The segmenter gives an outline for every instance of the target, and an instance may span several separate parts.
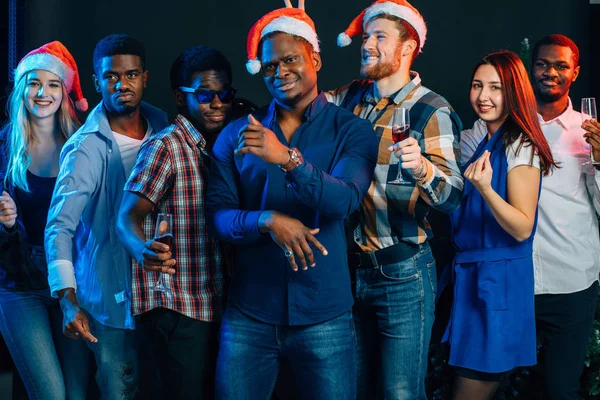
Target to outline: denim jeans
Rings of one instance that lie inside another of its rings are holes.
[[[354,316],[357,338],[357,399],[372,399],[377,398],[407,400],[426,399],[426,395],[424,382],[427,369],[428,351],[434,317],[434,304],[437,281],[435,262],[428,244],[423,244],[416,255],[401,262],[378,266],[374,268],[356,270]]]
[[[103,400],[122,400],[133,399],[138,389],[138,366],[137,362],[138,352],[137,332],[133,330],[115,328],[101,324],[92,317],[89,313],[85,312],[87,317],[92,335],[98,339],[98,343],[86,343],[96,363],[96,380]]]
[[[0,330],[26,388],[29,399],[85,399],[89,380],[85,344],[81,341],[73,341],[62,334],[63,317],[57,300],[51,297],[48,289],[23,291],[6,289],[0,289]],[[35,246],[30,252],[31,260],[42,269],[45,268],[45,257],[43,247]]]
[[[300,326],[273,325],[256,320],[246,315],[230,304],[225,311],[221,327],[221,341],[217,364],[216,393],[217,399],[259,399],[263,400],[271,397],[279,370],[281,359],[286,358],[294,371],[302,398],[318,400],[319,399],[354,400],[356,388],[355,355],[355,337],[352,316],[350,310],[330,320],[312,325]]]

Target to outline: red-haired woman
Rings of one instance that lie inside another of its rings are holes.
[[[454,302],[445,338],[450,344],[450,365],[455,367],[457,377],[454,393],[454,399],[492,399],[501,380],[516,367],[534,365],[536,361],[536,349],[534,299],[534,273],[532,255],[532,244],[536,226],[538,197],[542,175],[547,175],[555,166],[549,146],[543,135],[537,118],[535,97],[524,66],[516,54],[508,51],[498,51],[487,55],[476,65],[471,82],[470,101],[477,115],[485,122],[487,133],[464,168],[465,186],[461,206],[452,215],[455,245],[457,252],[453,266]]]

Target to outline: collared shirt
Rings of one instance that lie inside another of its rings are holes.
[[[220,299],[223,287],[223,277],[221,267],[221,257],[217,243],[208,233],[204,209],[208,169],[210,162],[205,139],[185,117],[178,115],[173,124],[144,143],[141,148],[132,172],[125,186],[125,190],[140,194],[155,205],[154,212],[147,216],[143,224],[143,230],[148,240],[154,237],[157,213],[169,213],[173,215],[173,232],[172,255],[177,262],[174,275],[164,275],[165,285],[173,291],[171,295],[149,289],[156,283],[157,273],[147,272],[134,259],[133,280],[133,314],[137,315],[159,307],[167,308],[197,320],[212,321],[218,316]]]
[[[544,134],[550,146],[554,158],[559,164],[560,168],[553,171],[551,175],[543,177],[539,205],[538,226],[534,242],[535,294],[560,294],[577,292],[587,288],[597,281],[600,271],[600,244],[598,218],[600,211],[600,172],[596,171],[591,163],[584,165],[590,158],[590,152],[584,139],[581,113],[574,111],[570,99],[568,107],[558,118],[545,122],[540,115],[539,120]]]
[[[212,167],[207,201],[209,220],[220,239],[238,244],[238,253],[234,264],[229,295],[232,302],[249,316],[268,323],[290,325],[305,325],[324,321],[348,311],[353,303],[347,259],[347,248],[344,231],[344,219],[357,208],[371,181],[377,153],[375,137],[369,123],[330,103],[321,93],[311,104],[306,113],[304,121],[288,143],[276,119],[275,102],[253,114],[261,123],[273,131],[282,143],[299,149],[305,161],[286,174],[276,165],[268,164],[255,155],[233,155],[238,145],[238,132],[248,122],[245,118],[232,122],[221,132],[213,150],[215,161]],[[293,272],[283,252],[268,234],[260,234],[258,227],[259,216],[263,210],[276,210],[299,220],[307,227],[320,229],[316,237],[327,249],[329,254],[325,256],[314,249],[316,267]]]
[[[420,76],[415,72],[411,72],[412,80],[394,95],[377,100],[374,94],[374,84],[365,80],[359,93],[360,101],[352,110],[357,115],[370,121],[375,129],[379,145],[379,153],[374,178],[361,206],[362,214],[361,232],[355,232],[354,239],[365,251],[379,250],[390,246],[401,241],[420,244],[432,237],[431,228],[426,218],[430,206],[448,214],[459,206],[463,189],[463,180],[459,165],[459,135],[461,128],[460,120],[445,99],[421,85]],[[391,131],[393,110],[398,107],[412,109],[425,95],[429,99],[422,109],[423,119],[425,114],[432,113],[427,121],[411,121],[411,136],[417,139],[422,150],[424,169],[424,174],[418,178],[410,177],[407,171],[403,171],[404,179],[409,183],[400,185],[388,184],[390,180],[395,179],[398,169],[398,158],[387,150],[393,144]],[[327,94],[329,100],[338,105],[343,103],[351,84],[337,89]],[[412,132],[419,122],[425,123],[421,133]],[[439,105],[434,108],[434,101]]]
[[[59,173],[48,216],[45,237],[50,289],[54,297],[60,289],[75,288],[79,305],[88,312],[101,324],[117,328],[134,329],[134,322],[131,311],[131,259],[116,235],[116,220],[128,171],[124,170],[119,150],[112,134],[103,104],[101,102],[89,115],[86,122],[65,144],[61,152]],[[163,130],[168,124],[166,113],[154,107],[142,102],[141,113],[154,131]]]

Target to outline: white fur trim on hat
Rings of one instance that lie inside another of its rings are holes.
[[[87,99],[83,98],[80,100],[76,101],[75,105],[76,109],[82,112],[83,112],[87,111],[88,107],[89,107]]]
[[[259,60],[255,59],[253,60],[248,60],[246,64],[247,71],[251,74],[254,75],[258,73],[260,71],[261,67],[261,63]]]
[[[64,62],[54,55],[46,53],[40,53],[28,56],[19,63],[15,71],[15,82],[19,81],[26,73],[35,70],[44,70],[55,74],[62,80],[68,92],[70,92],[73,84],[74,72]]]
[[[367,9],[363,21],[363,27],[375,16],[381,14],[387,14],[395,16],[404,20],[414,28],[419,36],[420,42],[420,47],[419,51],[421,51],[425,43],[426,38],[427,28],[423,18],[408,7],[391,2],[386,2],[384,3],[378,3],[371,6]]]
[[[310,43],[316,52],[320,52],[319,41],[316,33],[310,25],[305,22],[295,18],[284,16],[275,19],[268,24],[261,32],[261,38],[262,38],[271,33],[277,32],[281,32],[304,38]]]
[[[339,34],[337,38],[337,43],[339,47],[345,47],[351,44],[352,40],[345,32],[343,32]]]

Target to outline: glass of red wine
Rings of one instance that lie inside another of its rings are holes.
[[[394,109],[392,120],[392,140],[394,144],[401,142],[409,137],[410,127],[409,109],[400,107]],[[394,184],[402,184],[407,182],[402,178],[401,161],[402,160],[398,159],[398,171],[397,178],[387,183]]]
[[[166,213],[159,213],[157,217],[154,239],[156,241],[167,245],[172,253],[173,231],[172,226],[173,222],[173,218],[172,214]],[[167,274],[160,272],[157,282],[149,289],[166,293],[171,293],[171,290],[165,284],[165,277]]]

